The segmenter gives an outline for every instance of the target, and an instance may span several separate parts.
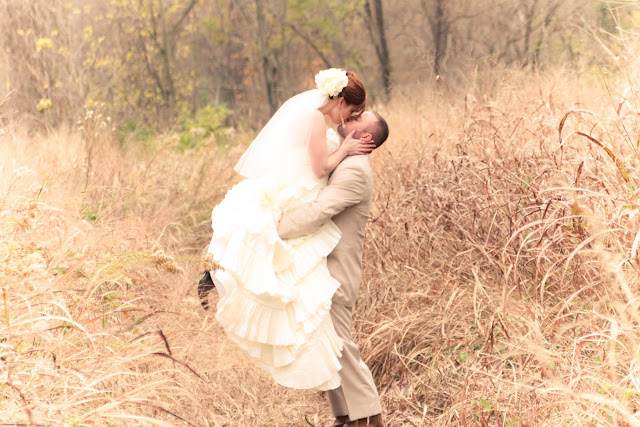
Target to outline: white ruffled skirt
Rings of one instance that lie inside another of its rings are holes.
[[[340,285],[329,273],[326,258],[340,240],[340,230],[331,221],[312,234],[284,241],[278,237],[276,228],[282,212],[314,199],[323,185],[321,181],[313,180],[292,186],[266,180],[246,179],[233,187],[212,213],[213,236],[208,250],[222,269],[212,272],[216,282],[225,289],[218,303],[216,317],[230,338],[263,368],[270,372],[277,383],[291,388],[327,390],[337,388],[340,384],[339,370],[342,342],[335,332],[330,316],[331,298]]]

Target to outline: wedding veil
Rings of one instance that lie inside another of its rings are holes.
[[[315,89],[298,94],[286,101],[276,112],[260,132],[252,143],[244,153],[234,168],[236,172],[246,178],[259,178],[268,177],[278,179],[296,178],[306,171],[309,167],[308,143],[311,135],[313,114],[316,110],[327,102],[328,96]]]

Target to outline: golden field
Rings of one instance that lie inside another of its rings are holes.
[[[446,86],[399,89],[389,103],[375,107],[390,122],[391,139],[372,156],[376,198],[365,244],[364,275],[353,333],[377,380],[388,426],[445,426],[640,425],[640,324],[639,111],[639,99],[630,74],[618,79],[597,71],[585,74],[505,72],[483,90],[451,91]],[[228,130],[228,146],[211,141],[200,148],[179,151],[176,136],[168,134],[144,144],[119,145],[107,118],[93,110],[73,130],[59,130],[40,135],[30,134],[9,115],[0,133],[0,317],[0,425],[78,425],[321,426],[333,421],[323,394],[289,390],[277,386],[229,343],[210,311],[203,311],[196,298],[196,284],[202,273],[201,256],[210,236],[210,211],[236,179],[231,167],[251,138],[250,132]]]

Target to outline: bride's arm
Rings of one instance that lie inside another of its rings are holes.
[[[321,178],[329,174],[347,155],[346,149],[342,145],[329,156],[326,141],[326,129],[324,115],[318,111],[313,118],[312,130],[309,145],[309,152],[312,171],[317,178]]]
[[[312,130],[309,145],[309,152],[312,171],[317,178],[321,178],[328,175],[347,155],[368,154],[375,147],[372,143],[358,140],[352,138],[353,132],[346,136],[343,142],[335,152],[328,154],[326,139],[326,129],[324,115],[319,111],[313,116]]]

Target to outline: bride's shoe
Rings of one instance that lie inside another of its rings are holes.
[[[215,287],[213,282],[209,271],[206,271],[203,277],[199,280],[197,291],[200,302],[203,308],[207,310],[209,306],[208,299],[208,295]]]

